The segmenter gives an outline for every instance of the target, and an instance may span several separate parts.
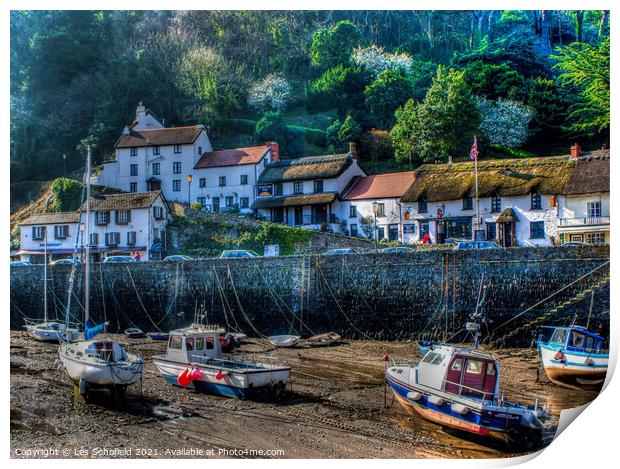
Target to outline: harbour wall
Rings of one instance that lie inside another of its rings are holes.
[[[91,316],[94,321],[109,321],[112,333],[133,326],[146,330],[169,330],[190,324],[199,313],[206,321],[242,331],[252,336],[297,333],[303,336],[333,330],[349,338],[395,339],[440,338],[458,331],[475,308],[482,275],[485,288],[483,307],[489,322],[483,329],[489,337],[498,338],[513,328],[528,322],[594,285],[598,285],[590,313],[590,297],[549,316],[546,324],[567,322],[577,313],[579,322],[584,323],[589,312],[591,328],[607,334],[609,314],[609,246],[570,248],[516,248],[504,250],[454,251],[430,251],[392,254],[374,253],[338,256],[313,255],[243,259],[208,259],[182,263],[152,262],[92,265],[90,294]],[[22,329],[24,316],[43,318],[43,266],[11,266],[11,329]],[[48,272],[48,317],[64,318],[71,267],[50,265]],[[83,272],[79,267],[75,274],[71,313],[74,317],[83,318],[84,291]],[[519,345],[529,345],[536,332],[533,328],[515,338]],[[536,306],[506,326],[497,328],[504,322],[532,306]]]

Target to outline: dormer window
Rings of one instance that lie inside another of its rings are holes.
[[[293,193],[296,194],[303,194],[303,182],[301,181],[297,181],[293,183]]]
[[[323,180],[317,180],[315,181],[314,182],[314,192],[317,193],[322,193],[323,191]]]
[[[130,150],[130,156],[137,156],[138,152],[138,148],[136,147],[131,147]]]
[[[155,155],[160,155],[160,147],[158,146],[153,146],[152,149],[152,154]]]
[[[542,201],[541,194],[537,191],[531,193],[531,209],[534,210],[542,209]]]

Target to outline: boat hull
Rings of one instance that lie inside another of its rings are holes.
[[[608,365],[608,354],[592,354],[577,352],[571,352],[562,350],[563,359],[559,360],[557,358],[559,348],[542,344],[539,344],[541,359],[545,372],[550,381],[557,385],[570,388],[588,386],[600,386],[604,381],[607,373]]]
[[[246,399],[263,395],[278,394],[283,391],[290,375],[290,367],[245,370],[247,369],[237,370],[214,366],[197,364],[190,364],[171,361],[162,356],[155,356],[152,360],[166,381],[175,385],[180,386],[177,380],[179,375],[187,369],[198,368],[201,372],[201,376],[185,387],[201,392],[218,395]]]
[[[63,330],[46,330],[36,326],[26,326],[29,336],[35,340],[42,342],[57,343],[63,341],[73,341],[77,339],[79,335],[78,331],[74,329],[70,329],[66,332]]]
[[[285,335],[283,336],[272,336],[268,338],[271,343],[275,346],[281,348],[288,348],[295,347],[300,341],[300,336],[293,336]]]
[[[62,344],[59,348],[59,357],[63,365],[67,376],[77,385],[82,379],[92,388],[102,388],[125,387],[137,383],[142,378],[143,372],[143,363],[141,359],[129,361],[115,362],[107,362],[97,363],[81,360],[76,357],[66,349],[72,344]]]
[[[542,433],[540,429],[524,426],[519,415],[506,412],[500,413],[471,409],[464,414],[457,412],[448,401],[440,404],[433,404],[425,394],[407,385],[388,376],[387,380],[396,398],[405,409],[433,423],[483,437],[499,441],[525,449],[531,449],[536,447],[540,444]],[[410,400],[407,395],[416,397]]]

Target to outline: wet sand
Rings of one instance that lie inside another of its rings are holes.
[[[161,377],[149,357],[165,352],[165,342],[114,336],[131,350],[142,355],[146,363],[143,383],[129,388],[125,408],[120,409],[111,404],[107,392],[96,393],[89,404],[73,401],[72,384],[64,374],[54,369],[58,345],[33,342],[22,332],[11,332],[11,457],[197,457],[365,458],[476,458],[517,456],[502,445],[490,445],[473,437],[440,427],[407,412],[393,398],[390,390],[385,389],[383,375],[386,365],[382,358],[386,353],[405,361],[416,361],[420,356],[414,343],[389,343],[362,341],[345,341],[340,345],[327,348],[276,349],[264,340],[250,340],[242,345],[239,354],[268,355],[292,367],[292,382],[281,402],[257,402],[211,396],[168,384]],[[542,370],[537,382],[538,361],[535,351],[527,349],[495,350],[500,361],[502,386],[508,399],[519,401],[519,394],[525,392],[548,400],[551,414],[544,431],[544,444],[549,444],[555,432],[561,409],[579,406],[596,398],[597,391],[563,389],[550,383]]]

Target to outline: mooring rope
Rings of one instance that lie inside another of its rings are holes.
[[[607,261],[592,270],[558,290],[545,298],[516,315],[511,318],[493,329],[493,332],[501,328],[515,320],[521,316],[532,310],[538,306],[544,303],[553,297],[592,274],[610,263],[610,261]]]

